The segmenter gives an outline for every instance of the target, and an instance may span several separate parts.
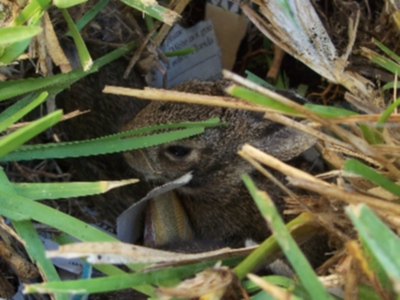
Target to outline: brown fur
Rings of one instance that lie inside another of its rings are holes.
[[[244,143],[249,143],[284,161],[288,161],[314,145],[314,139],[303,133],[264,119],[262,114],[247,111],[205,106],[171,103],[153,102],[145,108],[131,121],[124,126],[124,130],[166,123],[204,120],[218,116],[223,123],[228,121],[229,125],[205,129],[204,134],[183,140],[125,153],[125,157],[130,166],[139,172],[149,181],[164,183],[177,178],[192,170],[193,178],[191,182],[177,191],[188,214],[191,224],[198,239],[222,242],[227,246],[236,247],[244,246],[244,240],[250,238],[259,243],[270,234],[266,224],[241,180],[240,175],[244,173],[255,173],[249,164],[236,154]],[[222,94],[226,82],[201,82],[193,81],[176,88],[180,90],[208,94]],[[271,194],[281,213],[283,209],[282,191],[270,182],[257,174],[252,174],[256,184]]]

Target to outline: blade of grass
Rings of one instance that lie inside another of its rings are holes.
[[[3,49],[0,48],[1,49],[0,54],[0,63],[6,65],[10,64],[12,62],[20,55],[25,52],[31,41],[30,39],[14,43],[8,46]],[[1,98],[2,97],[0,93],[0,100]]]
[[[395,87],[399,87],[400,85],[400,81],[394,82],[396,81],[393,81],[389,82],[386,84],[382,86],[382,90],[385,91],[389,89],[393,89]]]
[[[400,56],[397,55],[383,44],[377,40],[375,39],[373,39],[373,42],[386,54],[398,63],[400,64]]]
[[[363,242],[367,245],[370,250],[370,254],[378,261],[383,269],[392,281],[392,287],[397,294],[400,294],[400,257],[397,252],[400,248],[400,239],[374,214],[370,208],[363,204],[347,207],[346,212],[355,226]]]
[[[59,276],[53,264],[50,259],[46,258],[45,253],[45,248],[38,235],[30,220],[23,221],[13,221],[12,223],[19,236],[26,242],[25,248],[29,255],[32,261],[37,265],[41,272],[40,272],[46,281],[57,282],[61,281]],[[55,292],[55,298],[58,299],[68,300],[69,299],[68,295],[63,294],[59,294]]]
[[[87,48],[81,35],[75,25],[70,15],[67,10],[61,8],[61,12],[68,25],[68,27],[72,35],[75,45],[77,49],[81,64],[82,67],[84,71],[87,71],[92,67],[93,63],[92,59]]]
[[[0,28],[0,45],[4,45],[13,43],[25,40],[30,39],[38,34],[42,31],[42,28],[38,26],[30,25],[28,26],[20,26],[8,27]]]
[[[110,276],[122,275],[126,274],[126,273],[117,267],[113,265],[103,264],[93,264],[92,266],[102,273],[107,275]],[[70,244],[76,242],[76,240],[75,240],[68,235],[64,233],[63,233],[58,236],[52,240],[60,245]],[[137,290],[151,297],[155,298],[154,289],[152,286],[146,285],[142,285],[144,286],[136,287],[136,291]],[[131,268],[134,269],[136,268]]]
[[[292,279],[287,277],[275,275],[269,275],[271,276],[267,276],[261,277],[265,280],[275,285],[282,286],[280,287],[284,287],[287,289],[293,289],[296,284],[296,282]],[[245,280],[243,283],[243,287],[249,292],[254,292],[260,289],[259,288],[254,282],[253,282],[249,280]]]
[[[87,0],[55,0],[53,1],[55,6],[62,9],[68,8],[79,4],[85,2],[87,2]]]
[[[298,246],[290,235],[271,199],[265,193],[258,190],[252,180],[248,175],[243,175],[242,178],[245,184],[257,205],[260,211],[269,223],[271,230],[275,236],[282,250],[294,269],[301,283],[308,293],[311,299],[319,300],[320,299],[334,299],[330,295],[324,288],[307,260],[301,252]]]
[[[262,264],[267,265],[268,263],[272,263],[276,256],[280,251],[279,245],[274,235],[271,235],[255,250],[249,255],[238,265],[233,269],[239,279],[241,279],[245,277],[247,273],[251,272],[253,270],[258,266]],[[307,213],[303,213],[291,221],[286,225],[287,229],[290,230],[291,234],[295,237],[301,238],[305,235],[311,235],[310,228],[307,223],[308,223],[312,220],[312,216]]]
[[[324,117],[329,118],[342,117],[349,116],[358,115],[358,113],[345,109],[336,107],[320,105],[310,104],[306,103],[308,104],[303,105],[310,110]]]
[[[155,24],[154,21],[154,20],[150,15],[146,14],[144,17],[147,30],[149,32],[153,29]]]
[[[96,17],[96,15],[111,1],[109,0],[101,0],[88,10],[85,13],[76,23],[76,28],[80,31],[92,20]],[[69,30],[66,35],[71,36],[71,32]]]
[[[362,132],[364,137],[368,142],[368,143],[372,145],[383,144],[384,142],[384,140],[380,132],[379,133],[378,125],[374,128],[372,128],[365,124],[360,123],[358,125]]]
[[[136,42],[132,41],[121,47],[112,51],[109,53],[95,60],[92,69],[97,68],[98,69],[106,65],[124,55],[129,52],[135,48],[135,43]]]
[[[269,83],[260,77],[251,72],[247,70],[245,72],[246,76],[246,80],[247,79],[257,84],[273,90],[277,88],[273,86],[273,85]]]
[[[4,171],[0,167],[0,215],[4,216],[14,221],[23,221],[32,219],[58,229],[79,240],[86,241],[118,241],[115,238],[81,221],[61,212],[27,198],[17,195],[14,191],[13,186],[8,180]],[[105,265],[97,267],[106,274],[125,274],[125,272],[114,267]],[[137,290],[147,295],[154,296],[152,287],[144,284],[136,288]],[[139,268],[133,265],[128,265],[133,271]]]
[[[9,216],[7,217],[11,220],[18,221],[27,220],[28,218],[27,216],[22,213],[13,210],[5,207],[2,208],[0,208],[0,215],[5,216]],[[6,177],[3,169],[0,165],[0,191],[4,191],[12,193],[14,193],[14,190],[12,185],[9,181],[7,177]]]
[[[131,180],[109,181],[85,182],[71,182],[49,183],[19,183],[13,184],[14,190],[19,195],[34,200],[59,199],[84,196],[104,193],[112,189],[134,183],[139,181],[136,179],[129,179]]]
[[[38,120],[31,123],[0,139],[0,157],[3,156],[12,151],[22,144],[58,122],[62,116],[62,111],[58,110]]]
[[[33,200],[11,193],[0,190],[1,191],[0,200],[0,214],[6,217],[12,217],[7,214],[7,210],[11,211],[15,211],[23,215],[27,219],[32,219],[60,230],[69,234],[80,240],[87,241],[116,241],[116,239],[105,233],[89,225],[70,216]]]
[[[12,23],[12,26],[16,26],[24,24],[27,20],[31,18],[35,15],[42,12],[46,9],[47,9],[51,2],[50,0],[39,0],[41,1],[35,0],[31,0],[18,15],[14,20]]]
[[[196,52],[196,48],[194,47],[190,47],[188,48],[182,49],[174,51],[165,52],[164,55],[167,57],[182,56],[190,54]]]
[[[0,95],[0,101],[1,101],[27,93],[31,92],[40,91],[46,88],[55,88],[58,86],[65,85],[65,84],[69,85],[91,73],[98,71],[94,68],[90,69],[87,73],[80,69],[74,70],[68,73],[64,74],[59,74],[43,78],[34,78],[14,80],[0,82],[0,89],[2,92]]]
[[[397,64],[392,60],[386,57],[375,52],[372,52],[372,53],[368,55],[370,60],[385,69],[394,74],[399,74],[400,72],[400,65]]]
[[[203,132],[205,128],[191,128],[164,133],[156,134],[149,136],[121,139],[91,140],[87,142],[66,143],[43,145],[34,149],[26,147],[10,153],[6,156],[1,157],[0,161],[14,161],[38,159],[82,157],[92,155],[98,155],[110,153],[120,152],[152,146],[192,136]]]
[[[369,180],[374,183],[380,186],[386,190],[399,197],[400,197],[400,186],[396,184],[386,177],[382,175],[373,169],[367,166],[361,162],[355,159],[348,159],[344,164],[344,170],[358,175]]]
[[[400,104],[400,99],[399,97],[396,101],[389,105],[385,111],[383,112],[376,125],[378,127],[380,126],[387,121],[388,118],[392,113]]]
[[[25,115],[33,109],[45,101],[49,93],[44,92],[39,95],[33,94],[28,95],[3,111],[0,115],[0,132],[4,130],[9,126],[14,123]]]
[[[56,291],[60,293],[94,293],[103,292],[128,288],[136,288],[144,284],[148,285],[152,284],[159,285],[163,285],[184,277],[192,276],[197,272],[201,271],[206,267],[211,267],[214,262],[201,262],[199,263],[180,267],[168,268],[155,271],[131,274],[112,276],[105,278],[99,278],[84,280],[79,280],[59,282],[51,282],[39,284],[26,285],[24,292],[27,293],[32,293],[37,292],[46,293]]]
[[[204,132],[205,126],[217,126],[216,119],[211,119],[206,121],[192,124],[198,127],[190,127],[185,129],[156,134],[149,136],[144,136],[129,138],[123,138],[130,134],[125,132],[101,138],[77,142],[57,143],[41,145],[27,146],[21,147],[15,151],[5,156],[0,157],[0,161],[27,160],[33,159],[50,158],[80,157],[84,156],[104,154],[108,153],[126,151],[139,148],[148,147],[171,141],[188,137]]]
[[[382,300],[382,299],[371,286],[369,286],[361,284],[360,286],[359,284],[359,298],[357,299],[370,300]]]
[[[112,276],[118,275],[122,275],[126,274],[126,273],[117,267],[113,265],[101,264],[97,264],[92,266],[97,269],[101,272],[107,275]],[[76,240],[72,238],[72,237],[64,233],[62,233],[54,238],[53,241],[60,245],[71,244],[76,242]]]
[[[57,273],[54,268],[52,264],[44,255],[45,251],[44,247],[38,236],[36,231],[33,227],[31,221],[29,220],[29,216],[18,213],[18,218],[14,218],[14,214],[15,210],[10,210],[11,213],[3,208],[0,208],[0,214],[4,216],[8,216],[12,221],[13,225],[17,232],[26,243],[26,249],[32,260],[34,262],[38,265],[47,280],[56,281],[60,280]],[[11,183],[7,178],[3,170],[0,167],[0,180],[1,192],[6,192],[14,195],[16,191],[14,190],[15,184]]]
[[[269,108],[291,114],[300,115],[297,111],[272,99],[260,94],[256,92],[243,87],[237,86],[232,86],[227,89],[227,92],[231,95],[248,101],[254,103],[258,104],[263,105]]]
[[[69,234],[82,241],[117,241],[116,239],[105,233],[85,223],[59,211],[40,203],[18,195],[14,192],[12,184],[8,180],[8,179],[2,168],[0,171],[0,181],[2,184],[0,187],[0,214],[6,217],[11,217],[2,211],[14,211],[24,216],[26,220],[32,219],[60,230]]]
[[[57,88],[61,89],[72,84],[73,83],[86,76],[97,71],[98,69],[122,56],[123,55],[133,49],[135,44],[132,42],[105,55],[94,62],[92,68],[86,72],[81,69],[74,70],[65,74],[59,74],[43,78],[34,78],[15,80],[0,82],[0,101],[4,100],[30,92],[39,91],[46,88]]]
[[[301,298],[295,294],[293,290],[289,290],[273,284],[256,275],[252,274],[248,274],[248,278],[255,283],[264,291],[269,295],[274,296],[271,298],[276,299],[287,299],[296,300],[307,299],[308,297],[307,293],[305,293],[304,297]]]
[[[160,5],[155,1],[150,1],[130,0],[120,0],[125,4],[138,10],[146,14],[171,26],[178,20],[179,14]]]
[[[285,288],[287,290],[291,291],[295,295],[297,299],[300,297],[300,299],[307,299],[309,298],[307,293],[301,285],[294,279],[282,276],[271,275],[269,276],[260,277],[264,280],[274,285]],[[248,280],[243,282],[243,286],[249,293],[253,293],[261,289],[253,282]],[[268,298],[263,298],[260,296],[271,296],[263,291],[261,291],[255,299],[270,299]],[[276,299],[272,297],[271,299]],[[251,299],[253,300],[254,296]]]

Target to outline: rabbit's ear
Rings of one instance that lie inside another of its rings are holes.
[[[273,156],[283,161],[287,161],[299,155],[310,148],[316,143],[317,139],[314,137],[299,130],[294,129],[294,128],[279,126],[280,128],[272,133],[259,138],[253,145]]]

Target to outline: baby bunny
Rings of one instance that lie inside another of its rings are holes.
[[[123,131],[158,124],[189,121],[199,121],[217,117],[228,125],[205,129],[203,134],[182,140],[144,149],[126,152],[124,156],[129,165],[144,176],[145,180],[159,184],[173,180],[191,171],[193,178],[188,184],[178,189],[177,193],[186,212],[197,240],[213,242],[219,245],[234,247],[243,247],[247,238],[260,243],[270,234],[265,221],[259,212],[249,193],[241,180],[240,175],[244,173],[251,174],[259,188],[265,190],[269,193],[281,212],[284,206],[283,195],[278,187],[254,171],[250,164],[236,154],[244,143],[248,143],[284,161],[290,160],[309,148],[315,143],[315,139],[304,133],[264,119],[262,113],[208,106],[172,103],[152,102],[133,119],[124,126]],[[178,87],[177,90],[211,95],[224,95],[223,88],[228,84],[224,81],[210,82],[191,81]],[[273,173],[282,180],[282,175]]]

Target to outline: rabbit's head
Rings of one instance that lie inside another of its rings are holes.
[[[195,195],[199,193],[203,195],[217,191],[221,192],[239,183],[241,174],[251,172],[252,168],[249,164],[237,155],[237,151],[241,148],[244,143],[248,143],[284,161],[293,158],[309,148],[314,144],[315,140],[307,134],[264,119],[262,114],[247,111],[208,106],[171,103],[153,102],[145,108],[132,120],[124,126],[123,131],[158,124],[193,121],[200,121],[217,117],[228,124],[223,126],[206,128],[204,133],[193,137],[139,150],[125,152],[125,157],[130,166],[144,175],[147,180],[163,183],[178,178],[188,172],[192,172],[193,180],[181,190],[189,195]],[[194,82],[196,92],[201,91],[201,85],[207,84],[207,91],[211,83]]]

